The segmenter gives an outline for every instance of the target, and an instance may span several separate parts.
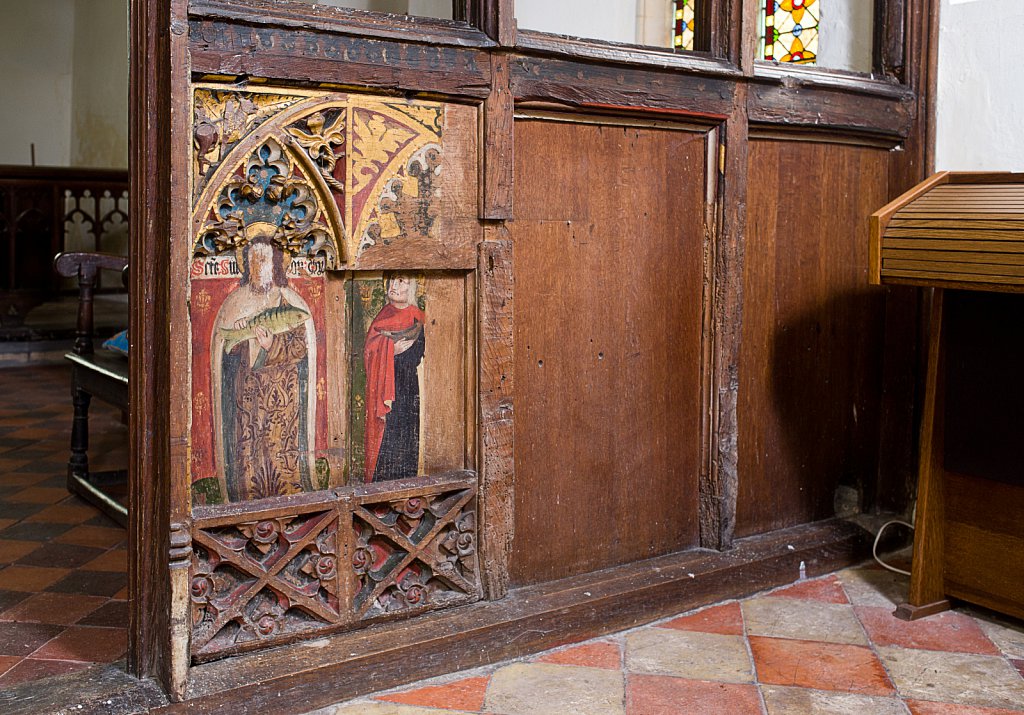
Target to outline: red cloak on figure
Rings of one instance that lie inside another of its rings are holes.
[[[364,350],[364,362],[366,373],[365,472],[365,483],[372,482],[385,430],[385,417],[390,411],[395,398],[395,340],[388,335],[414,327],[417,322],[422,326],[425,322],[425,313],[413,304],[399,310],[388,302],[370,324]]]

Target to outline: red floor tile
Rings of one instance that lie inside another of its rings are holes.
[[[73,528],[57,537],[56,542],[103,548],[109,548],[117,545],[125,541],[127,534],[124,529],[84,525],[80,525]]]
[[[422,707],[429,707],[478,712],[483,706],[486,688],[490,678],[486,676],[465,679],[443,685],[426,687],[404,692],[378,696],[378,700]]]
[[[1011,660],[1011,662],[1021,675],[1024,679],[1024,660]]]
[[[6,499],[12,502],[21,502],[33,504],[55,504],[68,496],[66,489],[55,487],[32,486],[16,492],[6,497]]]
[[[34,595],[0,614],[0,620],[7,621],[30,622],[65,625],[72,625],[104,605],[109,600],[103,597],[78,594],[50,593],[40,593]]]
[[[666,676],[642,675],[630,675],[627,685],[626,715],[720,715],[726,713],[730,715],[761,715],[763,711],[757,687],[753,685],[723,683],[693,680]]]
[[[836,576],[830,576],[825,578],[801,582],[785,588],[771,592],[767,595],[771,597],[781,597],[824,602],[828,603],[843,604],[849,603],[847,596]]]
[[[69,573],[68,569],[40,567],[36,566],[11,565],[0,571],[0,583],[5,590],[28,592],[38,592],[43,590],[62,579]]]
[[[15,656],[0,656],[0,677],[14,666],[22,661],[22,658]]]
[[[744,631],[742,612],[738,601],[704,609],[698,613],[680,617],[658,625],[660,627],[688,631],[694,631],[727,635],[743,635]]]
[[[879,607],[856,607],[855,610],[870,638],[876,645],[988,655],[1000,655],[999,650],[985,634],[972,618],[960,613],[948,611],[914,621],[903,621],[893,616],[891,609]]]
[[[77,625],[90,626],[117,627],[124,627],[128,620],[128,612],[127,601],[123,600],[109,600],[103,605],[79,621]]]
[[[5,564],[12,563],[27,555],[41,546],[41,543],[37,541],[19,540],[10,540],[0,538],[0,564]]]
[[[616,670],[622,668],[622,658],[620,646],[616,643],[606,642],[597,642],[573,647],[545,655],[537,659],[537,662],[591,667]]]
[[[25,519],[26,522],[43,522],[57,524],[80,524],[96,516],[96,509],[86,504],[70,502],[63,502],[46,507],[35,514]]]
[[[891,695],[894,689],[882,665],[872,651],[866,647],[828,643],[751,636],[749,640],[759,683],[763,683],[874,695]]]
[[[98,571],[103,571],[126,572],[127,566],[127,551],[124,549],[113,549],[104,553],[87,563],[83,564],[83,568],[87,570]]]
[[[74,662],[55,660],[47,660],[25,659],[11,669],[0,678],[0,688],[6,688],[48,677],[70,673],[92,667],[93,663]]]
[[[1019,715],[1024,712],[1024,702],[1021,710],[1010,710],[999,708],[984,707],[922,701],[908,700],[906,703],[912,715]]]
[[[62,632],[32,654],[34,659],[79,661],[92,662],[112,662],[122,657],[125,653],[127,642],[125,629],[78,626],[72,626]]]

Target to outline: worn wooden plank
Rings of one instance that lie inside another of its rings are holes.
[[[889,271],[897,271],[904,275],[908,271],[918,271],[932,273],[938,272],[952,274],[961,274],[977,276],[988,276],[991,281],[996,276],[1012,277],[1010,276],[1024,277],[1024,266],[1016,265],[950,262],[928,260],[926,256],[919,255],[913,259],[886,258],[883,263],[883,276]]]
[[[479,372],[481,485],[480,490],[482,571],[486,598],[493,599],[504,598],[509,586],[509,563],[514,535],[514,511],[513,410],[514,378],[512,245],[504,225],[489,226],[480,249],[480,264],[478,270],[478,298],[480,355]]]
[[[910,278],[919,281],[918,285],[932,286],[941,285],[945,287],[956,287],[946,284],[950,282],[956,282],[963,285],[967,285],[974,289],[982,289],[981,283],[988,287],[993,284],[1004,283],[1010,286],[1019,286],[1024,285],[1024,278],[1008,275],[998,275],[1000,276],[958,273],[942,270],[919,270],[891,269],[886,272],[886,278]]]
[[[495,45],[481,30],[464,22],[453,22],[439,18],[391,13],[369,12],[302,0],[247,0],[244,4],[232,0],[192,0],[189,11],[191,17],[243,22],[289,28],[310,28],[334,33],[403,40],[414,38],[417,42],[458,46],[475,46],[486,47]]]
[[[190,697],[186,702],[152,710],[156,713],[224,713],[237,711],[239,701],[252,710],[273,711],[286,696],[292,710],[310,709],[425,677],[473,667],[634,626],[718,600],[737,597],[797,580],[803,561],[808,575],[818,575],[856,562],[869,554],[866,533],[845,522],[822,522],[736,542],[735,549],[726,554],[700,550],[671,555],[533,587],[516,589],[500,602],[483,602],[399,624],[384,624],[359,632],[329,636],[314,648],[299,644],[193,667]]]
[[[780,76],[775,75],[776,70],[758,65],[756,79],[751,83],[747,98],[748,114],[751,123],[792,126],[828,127],[839,130],[853,130],[898,137],[907,137],[913,122],[913,93],[882,82],[857,82],[842,81],[820,71],[807,72],[794,68]]]
[[[549,101],[577,107],[613,107],[629,110],[668,110],[697,119],[720,122],[732,111],[735,89],[734,83],[724,78],[691,75],[648,68],[610,66],[574,60],[527,56],[513,56],[511,63],[512,88],[516,101]]]
[[[939,251],[930,250],[926,251],[907,249],[891,249],[887,248],[883,250],[883,258],[919,260],[927,260],[939,262],[968,263],[975,263],[1001,265],[1024,265],[1024,248],[1017,253],[999,252],[973,252],[969,250],[969,246],[964,246],[961,250]]]
[[[967,225],[962,227],[953,227],[946,223],[946,228],[910,228],[890,227],[885,233],[885,238],[957,239],[961,239],[965,241],[982,240],[1007,241],[1024,242],[1024,227],[1017,229],[1000,228],[992,229],[982,229]],[[883,240],[883,249],[887,242]]]
[[[193,73],[256,77],[310,83],[365,87],[383,91],[445,94],[449,96],[483,99],[490,93],[490,63],[486,53],[474,48],[433,45],[342,35],[323,30],[282,28],[247,24],[237,21],[218,21],[194,18],[189,24],[189,47]]]
[[[885,241],[883,250],[896,249],[908,249],[918,251],[968,251],[996,253],[1023,253],[1024,249],[1020,242],[1010,241],[963,241],[954,239],[940,240],[932,240],[919,238],[911,239],[890,239]]]
[[[698,512],[701,447],[701,374],[707,144],[706,133],[521,119],[516,124],[516,220],[508,226],[515,249],[516,320],[514,325],[516,385],[515,462],[515,542],[510,569],[513,584],[534,583],[685,548],[699,542]]]
[[[513,153],[514,139],[513,124],[514,104],[511,90],[508,55],[498,54],[492,56],[492,77],[493,87],[490,95],[483,105],[483,179],[480,217],[484,219],[506,220],[513,217]]]

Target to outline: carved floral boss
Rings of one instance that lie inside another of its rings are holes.
[[[330,630],[368,620],[379,620],[472,601],[480,595],[476,548],[475,479],[471,477],[453,482],[432,482],[388,494],[379,490],[359,495],[328,492],[329,502],[312,503],[283,515],[281,507],[245,517],[198,519],[194,529],[191,567],[192,653],[200,658],[283,642],[300,635]]]

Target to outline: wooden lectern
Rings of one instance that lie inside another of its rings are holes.
[[[908,602],[899,606],[894,615],[910,621],[947,609],[950,596],[1024,618],[1024,457],[1024,404],[1024,295],[1024,271],[1024,174],[943,172],[935,175],[871,216],[870,279],[872,283],[916,285],[932,289],[925,399],[919,446],[919,475],[912,573]]]

